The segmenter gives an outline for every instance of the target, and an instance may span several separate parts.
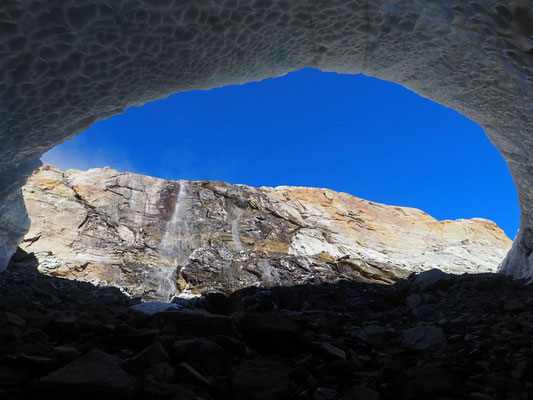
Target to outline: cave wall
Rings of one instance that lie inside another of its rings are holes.
[[[427,98],[454,109],[480,124],[507,162],[517,187],[522,215],[520,231],[502,268],[515,276],[530,277],[533,273],[533,259],[529,259],[533,246],[533,135],[532,103],[533,1],[371,0],[80,0],[68,3],[63,0],[4,0],[0,6],[0,230],[0,269],[4,268],[28,226],[19,189],[43,153],[87,128],[94,122],[122,112],[126,109],[182,91],[242,83],[278,76],[305,67],[345,73],[362,73],[401,84]]]

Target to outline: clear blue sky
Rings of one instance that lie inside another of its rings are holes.
[[[516,191],[505,163],[479,126],[458,113],[419,96],[398,85],[360,75],[345,75],[305,69],[280,78],[204,91],[193,91],[176,94],[166,99],[128,110],[123,114],[95,124],[85,132],[45,154],[42,160],[64,169],[74,168],[83,169],[105,166],[169,179],[218,180],[255,186],[291,185],[329,188],[381,203],[419,208],[439,219],[482,217],[496,221],[512,240],[517,232],[519,219]]]

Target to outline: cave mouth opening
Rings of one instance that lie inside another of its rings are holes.
[[[42,161],[61,168],[82,170],[65,172],[45,165],[29,181],[30,189],[24,191],[32,226],[22,245],[25,251],[44,252],[37,264],[52,267],[44,273],[98,282],[118,282],[125,291],[148,300],[170,300],[176,292],[189,297],[204,291],[231,292],[247,286],[288,286],[346,278],[390,284],[411,272],[437,268],[453,273],[495,272],[512,243],[489,219],[495,221],[512,237],[517,228],[516,191],[504,160],[485,135],[481,127],[455,111],[424,98],[396,84],[363,75],[330,73],[308,68],[278,78],[202,91],[182,92],[97,123],[82,134],[45,154]],[[43,213],[42,188],[53,182],[70,193],[66,206],[61,206],[63,190],[48,195],[49,210]],[[288,277],[281,271],[301,271]],[[41,216],[57,213],[46,222]],[[107,166],[114,169],[85,170]]]
[[[522,212],[520,231],[503,268],[508,275],[530,278],[533,274],[532,241],[533,180],[530,133],[533,129],[531,101],[531,9],[520,2],[350,1],[324,1],[180,2],[165,0],[124,0],[112,5],[96,0],[74,5],[32,0],[25,2],[8,1],[2,9],[3,54],[0,135],[8,144],[2,147],[0,188],[0,269],[4,268],[26,229],[26,214],[18,188],[42,153],[97,121],[134,105],[192,88],[204,88],[274,76],[309,65],[339,72],[363,72],[399,83],[460,112],[481,124],[507,161],[519,193]],[[367,299],[345,285],[326,288],[312,305],[307,287],[300,298],[285,290],[286,303],[257,316],[245,311],[265,311],[261,297],[249,296],[251,308],[230,318],[231,306],[224,315],[210,316],[203,313],[165,313],[149,320],[115,310],[130,305],[114,293],[104,292],[65,309],[64,300],[81,298],[77,281],[70,290],[57,280],[43,280],[43,293],[14,268],[6,272],[15,277],[9,301],[1,302],[2,322],[12,326],[1,331],[8,354],[0,368],[8,372],[0,390],[24,399],[40,392],[45,396],[63,393],[87,397],[107,391],[124,398],[148,396],[233,397],[232,390],[245,397],[291,398],[296,396],[390,398],[464,397],[509,397],[509,392],[527,398],[531,393],[527,374],[532,358],[527,308],[531,303],[531,289],[494,274],[477,284],[464,275],[436,290],[419,294],[414,286],[398,291],[376,290]],[[342,158],[340,152],[350,146],[335,143],[333,157],[326,158],[315,151],[302,168],[288,163],[295,155],[277,161],[284,169],[321,171],[320,165]],[[182,181],[167,184],[162,215],[174,216]],[[233,213],[218,243],[233,243],[233,227],[240,229],[241,214]],[[296,298],[304,299],[299,315],[281,310]],[[99,214],[81,215],[84,228],[98,223]],[[477,201],[478,205],[490,203],[501,192],[498,188]],[[137,237],[117,227],[115,238],[126,241]],[[77,185],[79,200],[94,194],[85,186]],[[111,147],[118,153],[130,136]],[[185,155],[170,151],[169,158],[184,160]],[[341,256],[334,261],[339,268],[348,262]],[[474,176],[462,195],[473,191]],[[93,267],[84,261],[79,274]],[[138,144],[149,155],[147,140]],[[170,227],[183,230],[178,218]],[[378,160],[386,160],[381,143]],[[457,158],[440,164],[457,166]],[[428,166],[419,162],[416,170],[426,170]],[[322,149],[329,142],[321,136]],[[463,167],[456,176],[471,170]],[[42,167],[46,173],[62,174]],[[60,208],[66,201],[52,203]],[[421,182],[433,182],[434,175]]]
[[[253,186],[303,186],[328,188],[380,203],[420,208],[439,220],[480,217],[494,220],[512,240],[518,230],[519,212],[516,190],[505,161],[478,125],[455,111],[424,98],[399,85],[360,74],[354,75],[323,72],[309,67],[278,78],[202,91],[180,92],[165,99],[128,109],[122,114],[96,123],[86,131],[46,153],[41,160],[64,170],[74,168],[83,170],[107,166],[122,171],[129,171],[167,179],[216,180]]]
[[[0,269],[4,268],[27,229],[28,221],[19,188],[37,164],[43,153],[99,121],[122,112],[126,109],[176,93],[194,89],[205,89],[277,76],[309,66],[329,71],[366,74],[397,83],[453,109],[479,123],[506,160],[517,188],[521,211],[520,229],[514,246],[502,266],[505,272],[516,277],[528,277],[533,269],[531,262],[531,182],[528,132],[532,130],[529,103],[531,91],[528,75],[529,31],[523,21],[528,9],[520,5],[455,6],[404,2],[338,2],[334,4],[278,1],[259,1],[246,8],[232,2],[215,6],[207,4],[126,1],[123,7],[97,7],[97,2],[91,2],[90,14],[74,7],[67,14],[62,7],[13,3],[5,6],[11,56],[3,69],[7,107],[2,107],[2,136],[8,139],[3,151],[0,187],[5,199],[0,207],[1,218]],[[35,27],[43,27],[42,35],[35,35]],[[157,30],[146,29],[147,21]]]

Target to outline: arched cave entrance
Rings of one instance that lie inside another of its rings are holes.
[[[2,51],[4,55],[0,67],[0,136],[6,145],[1,148],[0,188],[3,198],[0,208],[0,267],[4,267],[28,226],[18,187],[38,164],[35,160],[45,151],[80,132],[96,121],[121,112],[125,109],[184,90],[208,88],[277,76],[309,65],[327,71],[365,74],[398,83],[422,95],[454,109],[480,124],[507,161],[517,187],[522,214],[520,231],[503,267],[507,273],[519,277],[529,277],[533,272],[533,261],[528,260],[533,248],[531,212],[533,207],[530,146],[531,114],[530,30],[529,25],[530,4],[525,2],[484,1],[469,5],[442,1],[383,1],[259,0],[242,4],[235,2],[176,2],[169,0],[125,0],[112,3],[90,0],[69,7],[59,0],[21,2],[10,0],[1,7]]]

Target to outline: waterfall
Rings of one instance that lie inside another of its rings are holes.
[[[157,288],[155,294],[155,298],[159,300],[166,301],[170,301],[174,296],[176,292],[176,268],[161,267],[163,268],[155,268],[150,272],[153,274],[152,279],[158,283]]]
[[[239,252],[243,250],[242,245],[240,238],[239,228],[238,224],[241,217],[243,213],[243,211],[239,209],[237,209],[235,213],[235,216],[232,222],[231,227],[232,239],[233,245],[235,250]]]
[[[186,232],[187,228],[186,222],[184,221],[183,214],[184,205],[187,193],[186,182],[181,181],[172,216],[167,223],[165,228],[165,232],[161,241],[160,247],[172,264],[176,266],[183,261],[183,249],[182,242],[183,236]]]
[[[176,292],[176,270],[179,264],[185,261],[184,247],[182,242],[187,234],[188,227],[184,217],[184,207],[186,202],[187,190],[187,182],[180,180],[179,190],[176,199],[173,212],[171,218],[167,221],[162,239],[159,247],[164,255],[169,261],[172,268],[168,267],[164,267],[152,270],[159,282],[159,288],[157,292],[162,298],[168,298],[173,296]]]
[[[157,266],[149,264],[144,268],[138,280],[141,284],[136,289],[137,292],[142,293],[143,300],[148,301],[159,301],[168,302],[176,295],[176,284],[175,279],[176,268],[165,266]]]

